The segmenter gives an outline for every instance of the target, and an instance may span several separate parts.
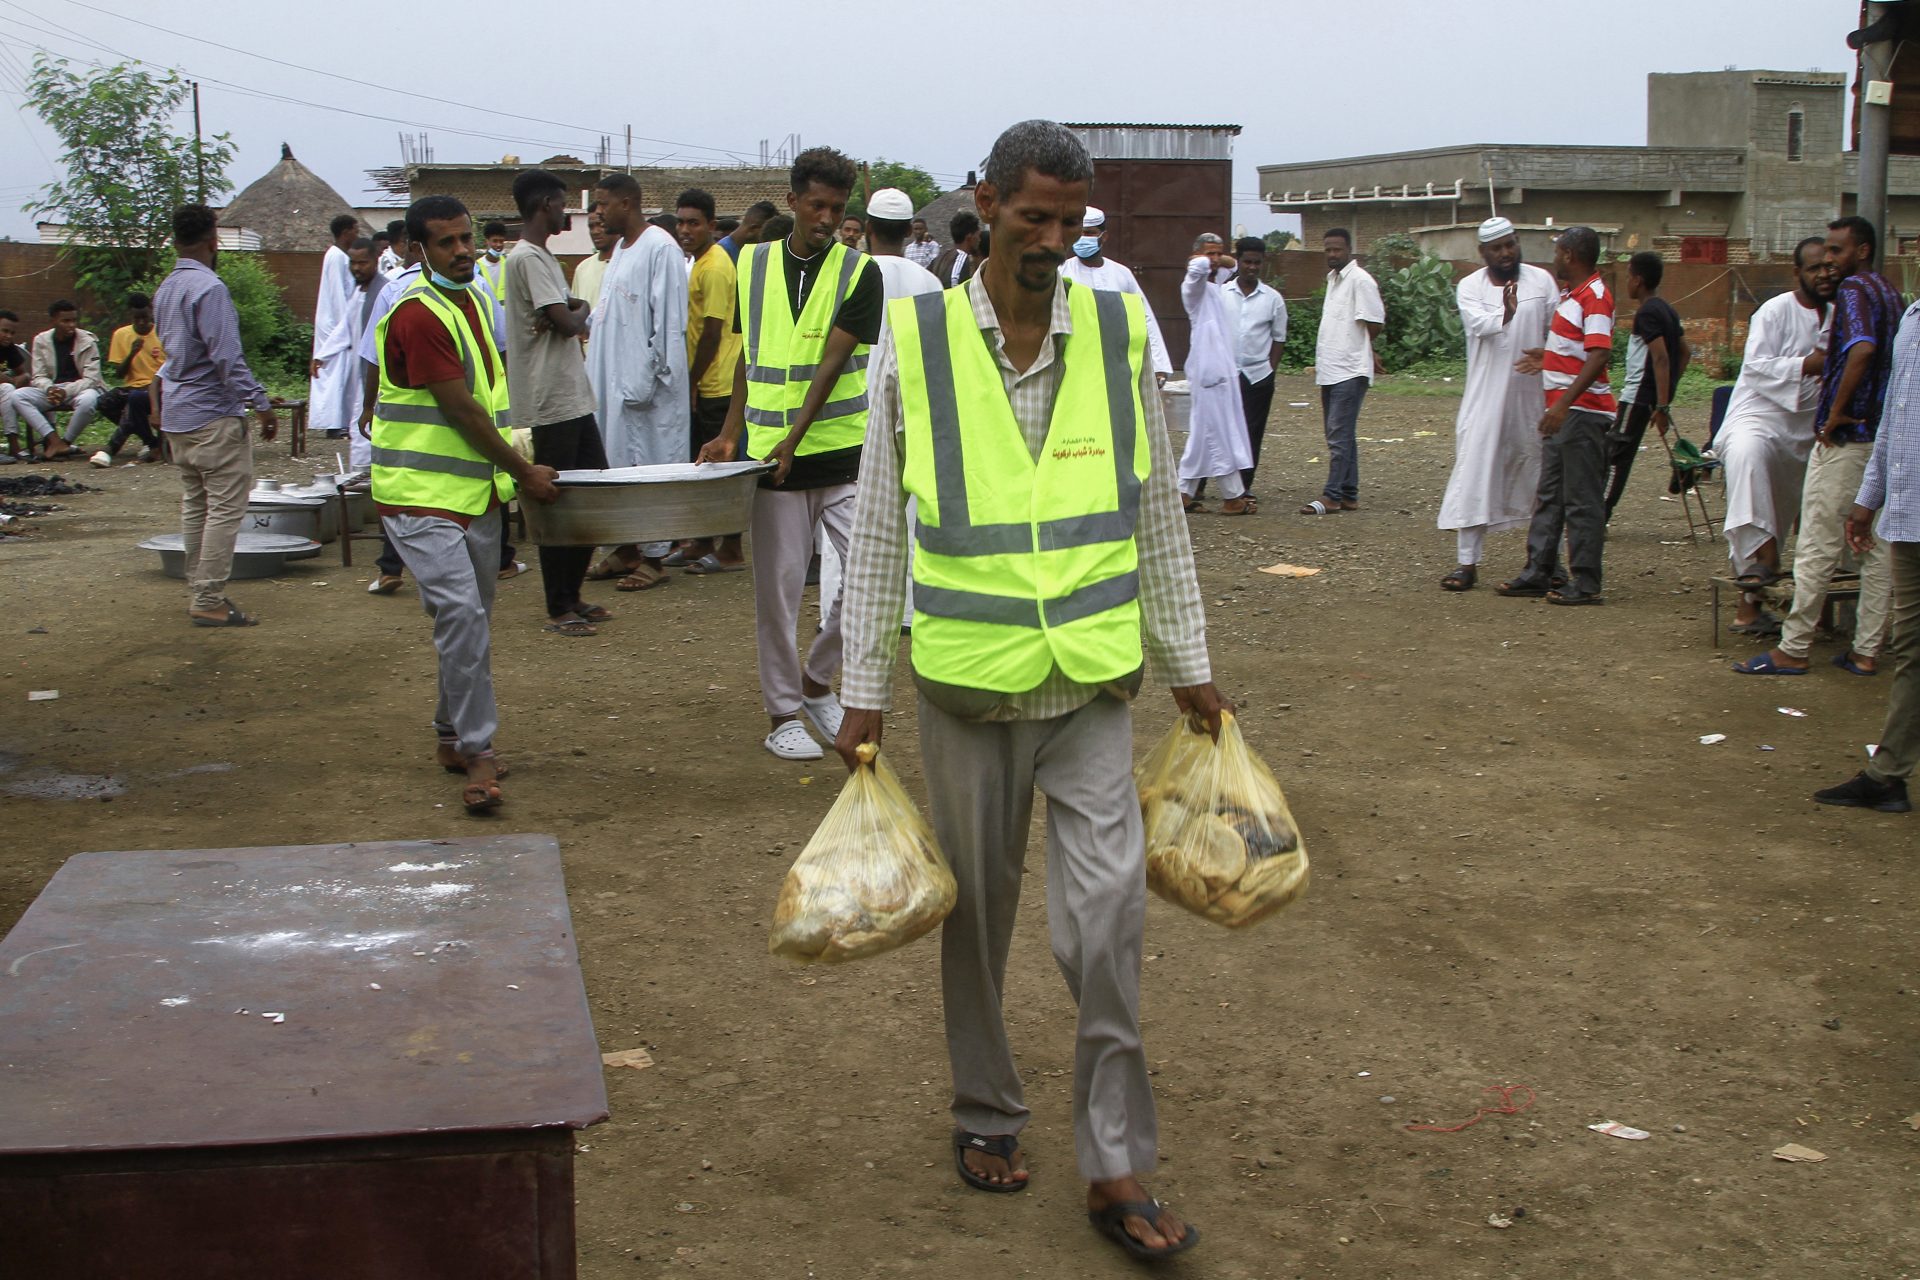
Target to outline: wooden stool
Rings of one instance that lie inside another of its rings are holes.
[[[305,399],[297,400],[274,399],[270,402],[274,408],[288,410],[288,418],[290,457],[303,460],[306,456],[306,443],[308,412],[308,403]]]
[[[572,1132],[607,1117],[602,1071],[581,979],[556,840],[548,835],[503,835],[451,840],[215,850],[85,853],[68,860],[0,946],[0,1115],[0,1232],[7,1275],[84,1280],[404,1280],[453,1275],[500,1280],[568,1280],[576,1274]]]
[[[1860,580],[1857,575],[1845,575],[1831,579],[1826,593],[1822,611],[1822,624],[1831,628],[1833,624],[1833,606],[1837,603],[1858,599],[1861,589]],[[1719,613],[1722,588],[1739,595],[1754,588],[1742,586],[1733,576],[1717,575],[1710,578],[1713,646],[1718,649],[1720,642],[1720,628]],[[1791,589],[1792,579],[1788,573],[1777,579],[1774,585],[1785,584]]]

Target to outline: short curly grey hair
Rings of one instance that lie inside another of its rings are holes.
[[[1030,119],[1011,126],[1001,134],[994,144],[985,164],[985,178],[1003,199],[1017,192],[1031,170],[1064,182],[1092,182],[1092,162],[1086,148],[1075,134],[1059,123],[1043,119]]]

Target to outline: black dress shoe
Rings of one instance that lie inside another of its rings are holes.
[[[1876,780],[1863,771],[1847,782],[1814,793],[1812,798],[1819,803],[1838,806],[1867,808],[1890,813],[1903,813],[1911,810],[1906,783],[1904,779]]]

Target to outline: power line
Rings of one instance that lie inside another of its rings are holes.
[[[284,67],[388,93],[415,98],[454,108],[570,130],[577,130],[595,136],[615,132],[572,123],[522,115],[485,106],[399,88],[289,61],[236,46],[174,30],[77,0],[66,0],[73,6],[168,35]],[[683,149],[715,153],[740,162],[746,151],[645,136],[635,134],[636,140]]]

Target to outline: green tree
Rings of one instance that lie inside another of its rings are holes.
[[[1297,242],[1298,238],[1294,233],[1284,230],[1275,230],[1267,233],[1264,237],[1268,253],[1277,253],[1287,249],[1289,245]]]
[[[926,170],[900,162],[881,158],[869,162],[865,189],[875,191],[891,187],[903,191],[911,200],[916,211],[944,193],[939,184]],[[865,192],[857,187],[848,205],[848,215],[865,218]]]
[[[170,251],[172,210],[191,199],[216,198],[231,189],[224,173],[235,151],[224,133],[197,144],[192,136],[174,132],[173,123],[191,94],[191,86],[175,72],[154,73],[133,62],[84,73],[72,68],[66,60],[38,54],[27,84],[27,102],[60,139],[65,177],[44,187],[26,210],[38,216],[62,215],[74,238],[69,249],[79,284],[112,307],[127,291],[152,278]]]
[[[1391,237],[1382,237],[1368,261],[1379,286],[1387,319],[1376,348],[1386,369],[1397,372],[1428,360],[1461,361],[1465,355],[1464,334],[1458,311],[1453,270],[1450,262],[1430,254],[1418,253],[1402,267],[1388,265],[1400,256],[1392,247],[1383,248]]]

